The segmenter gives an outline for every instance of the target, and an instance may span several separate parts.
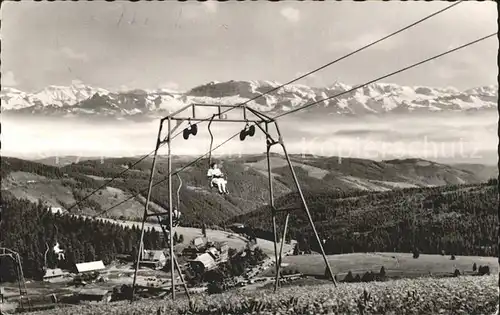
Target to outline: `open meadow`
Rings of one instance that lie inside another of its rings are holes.
[[[432,255],[422,254],[415,260],[410,253],[352,253],[354,254],[329,255],[328,259],[333,272],[341,280],[350,270],[354,275],[359,274],[361,276],[368,271],[379,272],[383,265],[387,276],[392,278],[401,277],[414,277],[431,275],[435,276],[450,275],[454,273],[455,269],[459,270],[461,274],[471,274],[473,271],[473,265],[475,262],[477,268],[482,265],[488,265],[492,274],[498,273],[498,259],[494,257],[460,256],[456,256],[455,260],[451,260],[451,256]],[[318,255],[299,255],[297,256],[287,256],[283,258],[282,266],[284,271],[296,271],[303,274],[313,276],[321,276],[325,274],[325,266],[322,256]],[[273,275],[275,270],[269,269],[261,276]]]

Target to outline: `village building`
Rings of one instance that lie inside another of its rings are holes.
[[[191,243],[188,247],[184,248],[181,255],[189,259],[195,259],[200,253],[204,253],[207,245],[207,239],[202,237],[198,237],[198,238],[193,239]]]
[[[81,274],[86,274],[90,273],[99,272],[105,269],[104,263],[103,263],[101,259],[100,261],[96,261],[90,262],[80,263],[76,264],[76,268],[78,273]]]
[[[68,275],[68,273],[63,271],[62,269],[57,268],[55,269],[47,269],[44,276],[43,277],[43,281],[50,282],[57,282],[63,280],[64,276]]]
[[[228,252],[229,248],[227,244],[225,243],[224,243],[220,245],[220,249],[218,249],[214,246],[209,247],[205,252],[210,254],[214,259],[217,264],[219,264],[228,261]]]
[[[200,255],[196,258],[190,261],[190,265],[192,269],[196,272],[200,273],[204,273],[213,269],[217,268],[217,264],[214,258],[211,254],[207,253],[205,253]]]
[[[167,257],[163,251],[161,250],[144,250],[139,265],[142,266],[151,268],[156,269],[160,269],[164,267],[166,265],[167,261]]]
[[[192,259],[196,258],[199,252],[194,246],[191,245],[183,249],[182,254],[182,256],[188,258],[188,259]]]
[[[50,207],[50,210],[52,214],[65,214],[67,211],[64,209],[60,207]]]
[[[192,244],[195,248],[200,249],[207,245],[207,239],[202,237],[198,237],[198,238],[193,239]]]
[[[75,282],[85,285],[88,282],[93,282],[98,279],[101,271],[105,270],[104,262],[100,261],[96,261],[76,264],[77,273],[78,273],[74,279]]]
[[[219,263],[221,263],[225,262],[229,260],[229,245],[225,242],[220,245],[219,254]]]

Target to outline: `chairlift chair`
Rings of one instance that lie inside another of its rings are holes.
[[[180,218],[181,214],[180,211],[176,211],[174,209],[174,213],[176,212],[177,214],[178,215],[173,214],[172,221],[173,227],[177,227],[178,226],[180,222]],[[167,214],[160,222],[160,224],[165,225],[169,225],[169,217]]]

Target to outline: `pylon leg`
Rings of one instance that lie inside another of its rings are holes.
[[[187,296],[189,301],[191,302],[191,300],[187,285],[182,274],[182,272],[179,265],[174,253],[173,259],[170,260],[175,264],[175,268],[176,268],[185,290],[185,292]],[[164,237],[164,238],[168,238],[167,233],[163,225],[162,223],[161,225],[161,220],[159,216],[158,217],[158,221],[163,233]],[[172,247],[172,243],[168,246]],[[190,302],[190,306],[191,308],[191,304]]]
[[[281,266],[282,261],[283,257],[283,248],[286,240],[286,236],[289,219],[290,213],[287,212],[285,220],[285,223],[281,241],[281,244],[279,254],[279,265]]]
[[[331,279],[336,287],[336,281],[325,253],[324,250],[323,245],[315,227],[315,225],[313,221],[306,201],[301,188],[299,182],[292,164],[290,159],[285,145],[278,125],[276,121],[274,122],[279,138],[279,142],[283,150],[285,156],[293,178],[295,185],[300,197],[309,222],[313,230],[316,239],[318,244],[327,269],[328,269]]]
[[[275,284],[274,289],[275,291],[279,288],[280,270],[280,259],[278,258],[277,237],[276,208],[275,210],[274,198],[273,185],[272,170],[270,156],[270,151],[272,144],[270,140],[270,137],[268,133],[268,125],[266,122],[265,126],[265,130],[267,137],[267,149],[266,153],[267,161],[268,175],[269,187],[269,191],[270,205],[272,213],[272,218],[274,241],[275,263],[275,273],[276,271],[275,280]]]
[[[163,120],[162,120],[159,127],[156,145],[154,154],[152,164],[150,177],[147,197],[145,205],[143,217],[141,225],[141,232],[138,247],[138,251],[136,259],[136,263],[134,273],[133,283],[131,297],[131,301],[133,301],[135,293],[137,277],[140,261],[142,254],[145,223],[148,216],[148,209],[150,201],[156,164],[156,160],[161,141],[160,136],[161,138],[161,133],[163,124]]]

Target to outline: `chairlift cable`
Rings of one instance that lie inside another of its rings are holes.
[[[497,35],[499,33],[495,31],[495,33],[482,37],[473,41],[454,48],[442,53],[413,64],[377,78],[369,81],[360,85],[354,87],[348,90],[326,98],[305,105],[291,110],[275,116],[274,115],[273,119],[277,119],[285,116],[299,111],[329,100],[334,99],[345,94],[350,93],[356,90],[383,79],[390,77],[408,70],[431,61],[472,45]]]

